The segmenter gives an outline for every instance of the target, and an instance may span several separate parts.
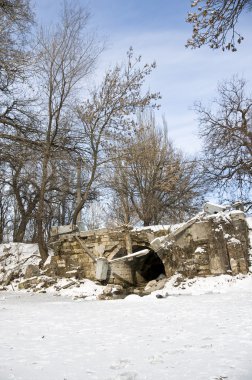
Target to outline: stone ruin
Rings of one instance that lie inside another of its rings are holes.
[[[71,226],[52,227],[50,247],[54,250],[54,255],[46,262],[45,267],[50,276],[85,278],[109,284],[118,284],[128,287],[145,286],[149,281],[169,277],[176,273],[180,273],[183,277],[205,276],[225,274],[235,275],[239,273],[246,274],[249,269],[249,245],[248,228],[244,212],[240,210],[226,211],[219,206],[213,209],[205,207],[205,212],[201,213],[185,223],[177,226],[157,226],[134,229],[128,226],[123,226],[112,229],[100,229],[89,231],[81,231]]]

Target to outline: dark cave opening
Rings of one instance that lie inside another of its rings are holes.
[[[166,275],[165,272],[164,264],[163,263],[155,251],[149,249],[150,252],[147,255],[135,258],[134,261],[134,267],[135,271],[139,273],[144,279],[147,282],[155,279],[161,275],[161,274]],[[133,252],[136,252],[147,248],[145,247],[140,246],[142,247],[136,246],[138,247],[133,247]]]

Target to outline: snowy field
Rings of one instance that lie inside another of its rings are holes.
[[[244,276],[221,276],[178,281],[178,276],[173,276],[166,284],[164,289],[142,298],[133,294],[123,300],[105,301],[93,300],[103,291],[103,287],[86,280],[77,287],[64,289],[64,285],[67,279],[58,280],[58,290],[53,286],[46,289],[47,294],[41,294],[25,291],[18,291],[18,279],[7,286],[8,291],[0,291],[0,380],[184,380],[252,380],[252,274]],[[39,260],[37,246],[32,246],[10,244],[0,247],[0,255],[7,255],[0,265],[2,280],[13,270],[24,273],[27,264],[37,264]],[[247,219],[249,223],[252,243],[252,217]],[[157,293],[165,298],[156,298]]]
[[[202,279],[202,286],[196,281],[192,286],[191,296],[187,286],[182,295],[158,299],[153,295],[142,298],[132,295],[123,300],[107,301],[88,301],[82,300],[74,301],[70,298],[41,294],[14,292],[0,292],[0,329],[1,333],[0,356],[0,380],[106,380],[110,379],[127,380],[170,380],[175,379],[208,380],[252,380],[252,276],[248,276],[233,283],[226,282],[217,288],[224,291],[219,294],[213,284],[208,287],[217,293],[200,294],[199,289],[206,291],[206,279]]]

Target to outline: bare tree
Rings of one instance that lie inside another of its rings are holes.
[[[147,106],[155,107],[155,100],[159,99],[159,94],[147,92],[143,94],[141,93],[143,84],[146,78],[155,67],[155,63],[150,65],[146,64],[141,67],[140,62],[142,57],[134,58],[132,49],[128,52],[127,59],[127,63],[121,66],[117,66],[106,73],[105,77],[101,85],[91,93],[89,99],[76,109],[83,128],[83,135],[82,140],[85,163],[85,169],[88,174],[86,185],[81,194],[81,199],[73,214],[73,223],[75,224],[79,213],[84,206],[95,184],[98,180],[106,164],[113,161],[117,156],[116,146],[118,141],[125,141],[131,136],[135,125],[134,116],[137,110],[142,109]]]
[[[31,132],[35,131],[34,124],[35,124],[34,115],[31,111],[31,106],[32,100],[27,97],[28,89],[27,82],[30,72],[28,68],[31,60],[31,56],[28,41],[28,37],[33,20],[33,15],[31,11],[29,0],[2,0],[0,3],[0,134],[1,144],[5,141],[20,142],[30,142],[31,138]],[[36,139],[32,139],[34,144]]]
[[[75,7],[71,4],[65,3],[60,23],[53,29],[47,30],[41,29],[38,38],[38,58],[36,63],[38,76],[38,82],[40,85],[40,95],[41,101],[40,118],[41,126],[44,136],[43,141],[43,150],[41,168],[40,190],[37,217],[38,242],[41,256],[44,261],[47,256],[47,250],[44,238],[44,228],[43,224],[45,213],[45,195],[47,191],[47,187],[49,172],[49,165],[52,158],[58,157],[71,148],[72,144],[69,113],[76,94],[76,90],[81,81],[91,73],[94,68],[97,57],[101,50],[101,46],[96,43],[94,36],[86,37],[85,33],[87,26],[89,15],[82,7]]]
[[[188,39],[186,47],[198,48],[204,45],[208,45],[213,49],[221,48],[224,50],[230,50],[234,52],[237,50],[237,44],[240,44],[244,38],[239,33],[236,28],[240,14],[245,10],[250,10],[252,5],[252,0],[193,0],[190,7],[194,7],[194,11],[188,14],[187,22],[192,24],[193,28],[192,38]]]
[[[0,3],[0,91],[3,92],[9,91],[15,80],[23,78],[25,74],[25,69],[28,57],[28,52],[25,44],[30,27],[33,22],[33,14],[32,14],[29,0],[1,0]]]
[[[5,178],[5,174],[1,173],[0,176],[0,244],[3,243],[8,231],[7,232],[8,227],[11,222],[12,199],[8,185],[6,183]]]
[[[139,126],[136,132],[133,139],[128,143],[127,152],[123,160],[117,161],[113,178],[110,182],[110,185],[118,195],[119,201],[126,217],[125,220],[127,224],[132,207],[145,226],[152,224],[157,224],[164,221],[177,222],[183,220],[197,209],[197,200],[199,200],[201,194],[198,176],[196,170],[196,163],[192,162],[185,162],[183,155],[174,148],[167,136],[167,131],[164,124],[163,130],[158,129],[156,125],[154,116],[151,114],[140,115],[138,122]]]
[[[2,147],[0,155],[0,159],[5,169],[5,176],[4,180],[9,189],[9,194],[13,199],[16,212],[15,224],[13,230],[13,241],[22,242],[25,235],[27,225],[33,216],[38,202],[39,187],[36,178],[37,177],[36,164],[39,158],[39,153],[33,151],[29,145],[10,142],[12,143],[7,144],[6,140]]]
[[[252,97],[246,94],[246,84],[245,80],[234,77],[232,80],[221,83],[218,88],[218,98],[213,103],[211,108],[206,108],[201,104],[197,104],[195,108],[199,118],[200,129],[199,132],[204,144],[204,158],[205,160],[204,169],[207,181],[214,187],[226,192],[229,199],[239,196],[246,202],[248,206],[251,205],[251,195],[249,195],[252,183],[251,179],[252,171]]]
[[[21,165],[15,167],[12,171],[12,183],[11,183],[17,206],[20,216],[19,222],[16,229],[14,230],[13,237],[13,242],[23,242],[27,226],[29,222],[34,216],[36,208],[38,201],[39,190],[34,177],[34,171],[29,169],[31,169],[31,165],[24,167]]]

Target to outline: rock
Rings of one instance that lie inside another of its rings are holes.
[[[18,286],[19,290],[32,288],[36,286],[41,280],[37,277],[34,277],[27,279],[21,282],[20,282]]]
[[[21,291],[23,289],[27,289],[31,288],[32,289],[36,287],[36,291],[40,290],[42,288],[46,288],[56,283],[56,279],[48,277],[49,276],[36,276],[29,278],[19,283],[18,287]]]
[[[134,288],[133,293],[138,295],[142,294],[142,291],[139,289],[135,289]]]
[[[38,276],[40,275],[40,270],[38,266],[33,264],[29,264],[31,265],[28,265],[25,272],[25,277],[24,275],[25,279],[26,279]]]
[[[9,286],[12,281],[20,276],[19,272],[13,271],[5,273],[4,277],[2,282],[4,286]]]
[[[153,292],[153,291],[162,290],[165,285],[167,281],[167,279],[166,277],[159,281],[153,280],[148,283],[144,290],[145,295],[146,294],[149,294]]]
[[[124,293],[124,289],[122,285],[114,285],[112,289],[112,294],[120,294]]]
[[[103,293],[103,295],[107,295],[112,294],[112,291],[113,285],[109,284],[104,288]]]
[[[98,299],[103,300],[119,299],[123,298],[128,294],[128,290],[124,289],[123,286],[119,285],[112,284],[108,284],[103,290],[103,293],[97,297]]]
[[[157,284],[157,280],[152,280],[148,282],[144,289],[145,290],[149,290],[147,289],[151,288]]]
[[[104,288],[103,293],[105,295],[114,295],[123,294],[125,292],[123,287],[120,285],[115,285],[109,284]]]
[[[159,281],[165,279],[166,277],[162,272],[157,278],[156,280]]]
[[[158,282],[155,286],[155,290],[158,290],[163,289],[163,288],[165,285],[167,281],[167,278],[163,278],[162,280],[158,281]]]
[[[156,294],[156,298],[161,299],[166,298],[170,295],[167,293],[165,293],[165,295],[160,294]]]
[[[180,275],[180,276],[177,277],[175,283],[174,282],[174,287],[177,287],[186,280],[185,279],[184,277]]]
[[[66,271],[65,277],[67,278],[71,278],[73,277],[77,278],[78,276],[78,270],[72,270],[70,271]]]
[[[152,280],[148,282],[144,289],[146,291],[151,292],[155,290],[159,290],[163,288],[167,280],[166,276],[162,274],[160,274],[156,280]]]

